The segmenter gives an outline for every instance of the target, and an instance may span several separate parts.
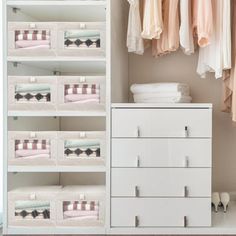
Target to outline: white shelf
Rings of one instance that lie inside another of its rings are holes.
[[[7,58],[8,62],[62,62],[66,61],[73,62],[106,62],[106,58],[104,57],[75,57],[59,56],[37,57],[23,57],[15,56],[11,56]]]
[[[57,172],[68,172],[87,173],[85,172],[90,173],[92,172],[97,173],[106,172],[106,170],[105,166],[8,166],[8,172],[12,173],[13,172],[17,172],[22,173],[20,172],[29,173],[33,173],[35,172],[40,173]]]
[[[104,111],[8,111],[8,116],[11,117],[104,117],[106,116],[106,112]]]
[[[59,0],[47,0],[49,1],[43,0],[38,0],[32,1],[34,0],[29,1],[15,0],[10,0],[6,2],[8,6],[39,6],[43,5],[44,6],[52,6],[50,5],[59,6],[66,6],[70,5],[83,6],[106,6],[106,1],[98,0],[97,1],[91,0],[65,0],[67,1]]]
[[[149,108],[187,108],[212,109],[213,105],[208,103],[177,103],[173,104],[169,103],[165,104],[167,103],[113,103],[112,106],[112,108]]]
[[[40,235],[38,234],[45,235],[53,234],[60,235],[65,235],[80,234],[87,235],[98,234],[103,235],[107,232],[106,231],[104,227],[9,227],[5,230],[4,234],[17,235],[34,235],[32,234]]]

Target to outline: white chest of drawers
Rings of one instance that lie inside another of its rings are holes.
[[[162,105],[114,104],[112,108],[111,185],[111,227],[115,228],[130,227],[142,228],[153,227],[207,227],[211,226],[211,187],[212,149],[211,145],[212,141],[212,106],[208,104],[190,104]]]

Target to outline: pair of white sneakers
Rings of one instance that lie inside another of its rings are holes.
[[[218,207],[223,206],[223,209],[226,214],[227,210],[230,200],[230,196],[229,193],[225,192],[220,193],[218,192],[213,192],[212,197],[212,203],[214,207],[216,213],[217,211],[218,213]]]

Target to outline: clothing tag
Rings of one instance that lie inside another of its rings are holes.
[[[86,82],[86,78],[87,77],[83,76],[81,78],[80,76],[80,81],[81,83]]]
[[[85,138],[86,137],[86,133],[84,132],[80,132],[80,138]]]
[[[30,132],[30,136],[31,138],[35,138],[36,137],[36,133],[34,132]]]
[[[80,200],[85,200],[85,195],[84,194],[80,194],[79,197]]]
[[[29,196],[30,200],[35,200],[36,198],[36,193],[31,193]]]
[[[36,28],[36,24],[34,23],[30,23],[29,27],[32,29],[32,28]]]
[[[36,78],[34,77],[30,77],[30,82],[32,83],[36,82]]]
[[[85,29],[86,28],[86,24],[84,23],[80,23],[80,27],[81,29]]]

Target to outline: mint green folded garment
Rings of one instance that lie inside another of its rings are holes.
[[[65,143],[65,148],[75,148],[82,147],[80,148],[91,147],[100,147],[100,143],[98,141],[88,140],[66,140]]]
[[[96,30],[69,30],[65,32],[65,38],[67,39],[71,38],[69,39],[76,38],[82,38],[89,39],[87,38],[91,39],[93,38],[95,39],[99,39],[100,37],[100,32]]]
[[[20,93],[29,92],[37,92],[46,93],[50,92],[50,85],[46,84],[17,84],[15,88],[15,92],[22,92]]]
[[[48,201],[16,201],[15,204],[15,208],[16,210],[23,209],[28,209],[32,208],[34,209],[38,208],[36,209],[45,208],[50,208],[50,202]]]

